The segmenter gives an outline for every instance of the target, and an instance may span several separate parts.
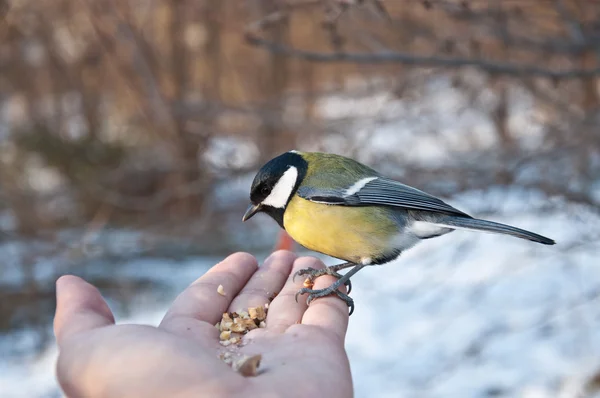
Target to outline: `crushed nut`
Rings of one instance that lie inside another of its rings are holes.
[[[251,307],[246,311],[229,312],[223,313],[221,321],[214,326],[220,331],[220,345],[227,346],[234,344],[238,345],[242,343],[242,336],[252,330],[259,328],[265,328],[266,324],[264,320],[266,319],[267,309],[262,306]]]
[[[249,331],[257,328],[256,320],[254,319],[243,319],[244,325],[247,331]]]
[[[248,311],[251,319],[258,319],[259,321],[263,321],[266,317],[266,313],[265,309],[261,306],[257,307],[252,307],[248,308]]]
[[[217,288],[217,291],[220,295],[225,296],[225,293],[223,285],[219,285]]]
[[[236,317],[235,319],[234,317],[234,321],[230,328],[231,331],[241,333],[246,332],[246,328],[241,319]]]
[[[262,357],[260,354],[249,357],[245,357],[235,362],[233,366],[235,370],[236,370],[241,374],[246,377],[252,377],[257,375],[260,364]]]

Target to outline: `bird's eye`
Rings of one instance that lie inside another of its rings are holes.
[[[268,195],[270,191],[268,187],[269,186],[263,186],[261,189],[261,193],[264,195]]]

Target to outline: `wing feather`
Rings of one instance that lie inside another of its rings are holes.
[[[379,177],[366,183],[361,189],[349,195],[346,192],[348,188],[342,189],[325,190],[316,188],[299,187],[298,194],[305,199],[315,202],[333,205],[360,206],[379,205],[386,206],[399,207],[409,209],[438,212],[469,217],[466,213],[462,212],[447,204],[438,198],[417,189],[393,180],[383,177]]]

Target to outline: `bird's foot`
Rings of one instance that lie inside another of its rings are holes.
[[[296,302],[298,301],[298,296],[309,293],[306,301],[308,306],[314,299],[324,297],[330,295],[335,294],[347,304],[349,308],[349,315],[352,315],[354,308],[354,303],[353,299],[346,294],[338,290],[340,283],[337,281],[327,288],[323,289],[315,290],[307,288],[303,288],[298,291],[295,296]]]
[[[297,276],[303,276],[307,275],[305,286],[312,286],[316,278],[325,275],[330,275],[338,279],[340,279],[344,276],[335,270],[335,266],[320,269],[308,268],[302,269],[296,272],[293,276],[293,280],[294,282]],[[349,279],[344,283],[347,289],[346,295],[350,293],[352,289],[352,285]]]

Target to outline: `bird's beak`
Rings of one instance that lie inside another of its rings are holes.
[[[251,218],[252,217],[258,212],[261,211],[262,205],[260,204],[256,205],[252,205],[252,203],[248,208],[243,216],[242,221],[244,222]]]

